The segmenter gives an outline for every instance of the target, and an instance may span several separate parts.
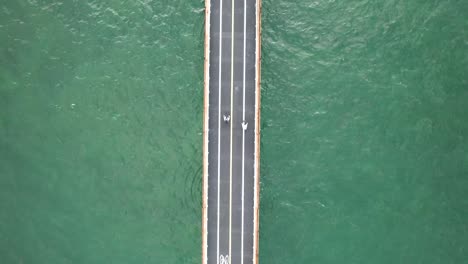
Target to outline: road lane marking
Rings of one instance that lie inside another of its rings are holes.
[[[260,63],[260,25],[261,21],[260,14],[260,0],[256,0],[255,3],[255,90],[255,106],[254,129],[254,195],[253,228],[253,249],[252,260],[253,264],[257,264],[258,260],[258,218],[259,190],[259,179],[257,174],[259,171],[259,159],[259,144],[259,121],[260,101],[259,103],[260,89],[259,85],[260,77],[260,71],[259,67]]]
[[[235,7],[235,0],[231,0],[232,5],[231,6],[231,114],[230,131],[231,129],[230,136],[230,183],[229,206],[229,259],[229,263],[231,263],[231,259],[232,233],[232,162],[233,132],[232,134],[234,118],[233,103],[233,92],[234,70],[234,23],[235,11],[234,13]]]
[[[217,260],[220,261],[220,264],[229,264],[229,257],[228,255],[222,256],[224,255],[220,255],[219,259]]]
[[[222,62],[221,64],[222,54],[222,12],[223,0],[220,0],[220,19],[219,42],[219,69],[218,94],[219,92],[218,99],[218,104],[219,102],[218,109],[218,163],[217,196],[217,256],[219,256],[219,233],[220,211],[220,145],[221,131],[220,127],[221,119],[221,72]],[[219,264],[219,257],[217,260],[217,264]]]
[[[241,234],[241,264],[243,264],[244,256],[243,258],[244,248],[244,172],[245,150],[245,129],[243,129],[242,146],[242,213]],[[246,56],[245,52],[246,48],[246,0],[244,0],[244,34],[243,61],[243,122],[245,122],[245,62]]]

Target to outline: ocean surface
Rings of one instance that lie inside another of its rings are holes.
[[[468,0],[436,0],[263,1],[262,20],[262,95],[260,264],[318,263],[323,264],[357,263],[460,264],[468,260]],[[0,4],[0,263],[84,263],[89,264],[116,263],[201,263],[201,230],[204,1],[164,0],[115,1],[111,0],[2,0]]]

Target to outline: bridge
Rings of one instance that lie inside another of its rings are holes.
[[[258,264],[259,176],[260,118],[260,0],[206,0],[205,18],[204,115],[203,181],[202,264]]]

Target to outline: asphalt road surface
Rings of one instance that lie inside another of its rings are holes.
[[[203,264],[251,264],[256,263],[254,244],[255,238],[254,200],[255,192],[255,156],[256,106],[255,102],[256,94],[256,25],[257,21],[256,0],[210,0],[209,29],[209,65],[207,69],[209,74],[208,91],[209,101],[208,110],[208,136],[206,144],[207,158],[207,188],[206,221],[204,231],[206,236],[205,245],[207,249]],[[227,116],[229,121],[224,120]]]

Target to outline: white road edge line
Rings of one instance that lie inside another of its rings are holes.
[[[257,184],[259,180],[257,174],[259,165],[257,161],[257,156],[260,153],[257,153],[258,147],[259,142],[257,142],[259,130],[258,123],[258,107],[260,102],[258,102],[258,96],[257,91],[259,74],[257,67],[259,66],[259,53],[260,45],[259,47],[260,27],[259,6],[260,0],[255,0],[255,35],[256,33],[255,42],[255,103],[255,122],[254,135],[254,208],[253,215],[254,213],[253,228],[253,264],[257,264],[258,244],[257,238],[258,232],[257,228],[258,214],[258,202],[259,197],[257,197]]]
[[[245,263],[244,262],[244,177],[245,145],[245,129],[243,129],[242,142],[242,206],[241,213],[242,211],[241,230],[241,264]],[[244,30],[243,57],[243,122],[245,122],[245,71],[246,49],[246,0],[244,0]]]
[[[220,212],[220,145],[221,131],[220,127],[221,119],[221,69],[222,65],[221,61],[222,57],[221,58],[222,50],[222,6],[223,0],[220,0],[220,19],[219,42],[219,67],[218,96],[218,103],[219,101],[218,110],[218,174],[217,185],[218,183],[217,190],[217,264],[219,264],[219,232]]]
[[[234,71],[234,32],[235,0],[231,0],[232,5],[231,6],[231,110],[230,135],[230,183],[229,206],[229,258],[228,256],[229,262],[227,263],[231,264],[231,253],[232,235],[232,156],[233,138],[233,134],[232,134],[234,118],[233,103],[233,85],[234,75],[233,77]]]
[[[202,260],[203,264],[208,264],[208,216],[207,218],[208,212],[208,165],[208,150],[209,140],[208,136],[209,124],[209,92],[210,74],[209,76],[210,68],[210,45],[211,37],[210,33],[211,27],[211,2],[206,0],[205,5],[205,52],[204,71],[205,69],[204,78],[204,98],[205,102],[204,109],[204,136],[203,157],[204,161],[203,172],[203,206],[204,204],[203,213],[203,228],[202,226],[203,234],[203,239],[202,237],[203,245]]]

